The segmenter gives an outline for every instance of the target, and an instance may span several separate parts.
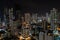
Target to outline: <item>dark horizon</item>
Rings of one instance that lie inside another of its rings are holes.
[[[14,7],[17,11],[18,9],[21,10],[22,13],[28,12],[33,13],[37,13],[45,15],[46,12],[48,12],[53,8],[59,9],[60,11],[60,4],[59,6],[60,2],[58,1],[52,1],[44,0],[46,1],[42,0],[33,0],[35,1],[31,0],[1,0],[0,3],[1,7],[0,5],[0,9],[4,8],[5,7]]]

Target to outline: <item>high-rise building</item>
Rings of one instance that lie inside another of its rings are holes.
[[[14,11],[14,9],[12,8],[4,8],[4,20],[2,24],[4,27],[5,25],[7,30],[8,29],[7,31],[11,30],[12,35],[14,35],[16,31],[17,27],[17,25],[19,22],[18,21],[20,20],[13,21],[15,20],[13,20],[15,16],[13,15]],[[16,12],[16,14],[18,13],[20,12]],[[18,17],[17,16],[17,18],[18,18]],[[17,31],[17,33],[18,33],[18,32]]]
[[[60,12],[56,15],[59,15],[57,17],[59,25],[60,23]]]
[[[51,25],[52,29],[55,29],[57,27],[57,23],[56,25],[58,19],[57,18],[58,15],[56,14],[58,14],[56,9],[54,7],[53,10],[50,11],[51,21]]]
[[[4,8],[4,12],[3,10],[4,14],[4,21],[7,29],[7,25],[9,24],[9,9],[8,8]]]
[[[51,19],[53,20],[57,19],[58,14],[57,16],[57,11],[54,7],[53,10],[51,10],[50,14],[51,12]]]
[[[11,32],[13,36],[14,34],[14,30],[13,19],[13,8],[10,8],[9,11],[9,25],[11,28]]]
[[[25,13],[25,21],[26,23],[30,23],[31,19],[30,13]]]
[[[25,13],[24,17],[22,17],[22,36],[24,37],[28,37],[29,36],[30,26],[31,17],[29,13]]]
[[[37,23],[37,17],[38,19],[37,14],[36,12],[36,14],[32,14],[32,21],[33,23]]]
[[[49,24],[51,19],[49,13],[46,13],[46,20]]]
[[[13,24],[13,8],[12,8],[10,9],[9,10],[9,18],[10,26],[14,25]]]

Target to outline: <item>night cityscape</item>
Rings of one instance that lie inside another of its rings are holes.
[[[46,1],[42,0],[0,0],[0,40],[60,40],[60,2],[58,1],[52,1],[44,0]]]

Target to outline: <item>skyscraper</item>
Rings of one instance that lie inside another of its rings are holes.
[[[28,37],[29,35],[30,28],[30,24],[31,18],[30,13],[25,13],[24,17],[22,17],[22,36],[24,37]]]
[[[56,14],[58,14],[56,9],[54,7],[53,10],[50,11],[51,21],[51,26],[53,29],[54,30],[57,26],[58,25],[54,23],[57,23],[57,19],[58,21],[57,17],[58,15]]]
[[[37,23],[37,17],[38,19],[37,14],[36,12],[36,14],[32,14],[32,21],[33,23]]]
[[[7,30],[9,23],[9,8],[4,8],[3,12],[4,16],[4,20],[3,21],[5,24],[5,26],[4,26]]]
[[[50,22],[50,16],[47,12],[46,14],[46,19],[49,24]]]
[[[25,21],[26,23],[30,23],[31,19],[30,13],[25,13]]]
[[[9,11],[9,25],[11,28],[11,32],[13,36],[14,34],[14,30],[13,19],[13,8],[10,8]]]

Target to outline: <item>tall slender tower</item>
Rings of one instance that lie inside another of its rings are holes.
[[[50,22],[50,17],[48,13],[46,13],[46,19],[49,24]]]
[[[11,27],[11,31],[13,35],[14,34],[14,30],[13,21],[13,8],[10,8],[9,11],[9,26]]]
[[[8,8],[4,8],[4,21],[7,29],[8,26],[7,26],[9,23],[9,9]]]
[[[22,36],[24,37],[28,37],[29,35],[30,27],[30,23],[31,19],[30,18],[30,14],[29,13],[25,13],[24,17],[22,17],[22,32],[23,32]]]
[[[56,24],[58,19],[57,18],[58,15],[56,14],[58,14],[56,9],[54,7],[53,10],[51,10],[50,14],[51,12],[51,25],[54,30],[57,26],[57,24]]]

